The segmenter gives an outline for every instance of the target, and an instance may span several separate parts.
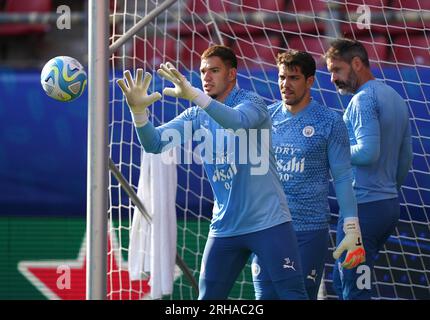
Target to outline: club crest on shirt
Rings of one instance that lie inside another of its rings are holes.
[[[312,137],[314,135],[315,131],[314,127],[312,126],[308,126],[304,127],[303,131],[303,135],[306,137]]]

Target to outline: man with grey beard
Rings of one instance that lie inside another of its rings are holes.
[[[409,122],[408,108],[400,95],[391,87],[381,82],[376,81],[371,71],[367,51],[359,41],[347,39],[339,39],[332,42],[324,57],[326,61],[328,70],[331,74],[331,80],[340,94],[354,94],[344,114],[344,118],[348,131],[351,147],[351,161],[354,172],[354,190],[357,197],[359,222],[366,251],[366,262],[353,269],[347,270],[341,266],[339,256],[334,269],[334,283],[335,289],[341,299],[370,299],[372,294],[371,289],[371,279],[375,256],[395,229],[400,215],[398,192],[406,177],[412,161],[411,129]],[[342,217],[338,220],[337,242],[342,239],[344,234]]]

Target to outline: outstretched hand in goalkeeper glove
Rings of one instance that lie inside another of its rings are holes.
[[[344,238],[334,252],[333,256],[336,260],[341,256],[344,251],[347,250],[346,257],[342,264],[342,268],[351,269],[366,261],[365,260],[365,250],[362,243],[362,238],[358,218],[353,217],[351,218],[345,218],[343,228],[345,234]]]
[[[157,72],[161,77],[167,80],[172,82],[175,86],[174,88],[166,88],[163,90],[163,94],[174,97],[178,98],[182,98],[187,100],[192,101],[200,107],[204,108],[208,106],[212,99],[201,90],[192,86],[190,82],[169,62],[161,65]]]
[[[126,98],[126,101],[131,111],[135,125],[139,127],[144,125],[148,120],[147,107],[149,106],[161,98],[161,94],[159,92],[155,92],[149,95],[147,93],[152,77],[150,73],[146,72],[143,78],[143,69],[136,69],[136,81],[134,82],[129,70],[124,71],[124,79],[117,80],[117,83],[121,89]]]

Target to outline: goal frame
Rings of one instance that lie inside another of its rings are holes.
[[[109,49],[109,1],[90,0],[88,8],[88,118],[87,173],[87,208],[86,216],[87,244],[86,257],[87,261],[86,278],[86,300],[102,300],[106,298],[107,288],[106,278],[107,270],[107,255],[108,189],[108,114],[107,109],[109,101],[108,97],[109,77],[108,73]]]
[[[109,119],[107,110],[109,105],[109,57],[150,22],[176,2],[178,0],[166,0],[135,25],[109,47],[109,0],[100,1],[96,0],[90,0],[89,4],[88,45],[88,93],[88,145],[87,168],[87,241],[86,300],[104,300],[107,296],[107,288],[106,277],[107,271],[108,197],[109,182],[108,175],[109,169],[128,195],[131,201],[139,210],[147,221],[151,223],[152,219],[135,192],[109,157],[108,138],[108,131]],[[195,292],[199,293],[197,282],[181,257],[176,253],[176,263],[189,281]]]

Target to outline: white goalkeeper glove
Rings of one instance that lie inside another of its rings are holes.
[[[141,127],[147,123],[148,119],[147,107],[153,103],[161,98],[161,94],[159,92],[155,92],[149,95],[147,93],[148,88],[150,84],[152,77],[150,73],[146,72],[143,78],[143,70],[139,68],[136,72],[136,81],[134,82],[132,78],[131,74],[129,70],[124,71],[124,79],[117,80],[117,83],[121,89],[126,98],[126,101],[131,111],[136,128],[137,127]]]
[[[336,249],[333,254],[334,259],[338,259],[345,250],[347,250],[346,258],[341,266],[347,269],[351,269],[357,266],[361,263],[365,262],[365,250],[362,243],[362,238],[358,218],[356,217],[352,217],[350,218],[345,218],[343,228],[345,234],[344,238]]]
[[[163,90],[163,94],[177,98],[181,98],[192,101],[196,104],[203,109],[208,106],[212,99],[201,90],[192,86],[188,80],[169,62],[165,64],[161,64],[157,72],[160,76],[172,82],[176,86],[173,88],[166,88]]]

